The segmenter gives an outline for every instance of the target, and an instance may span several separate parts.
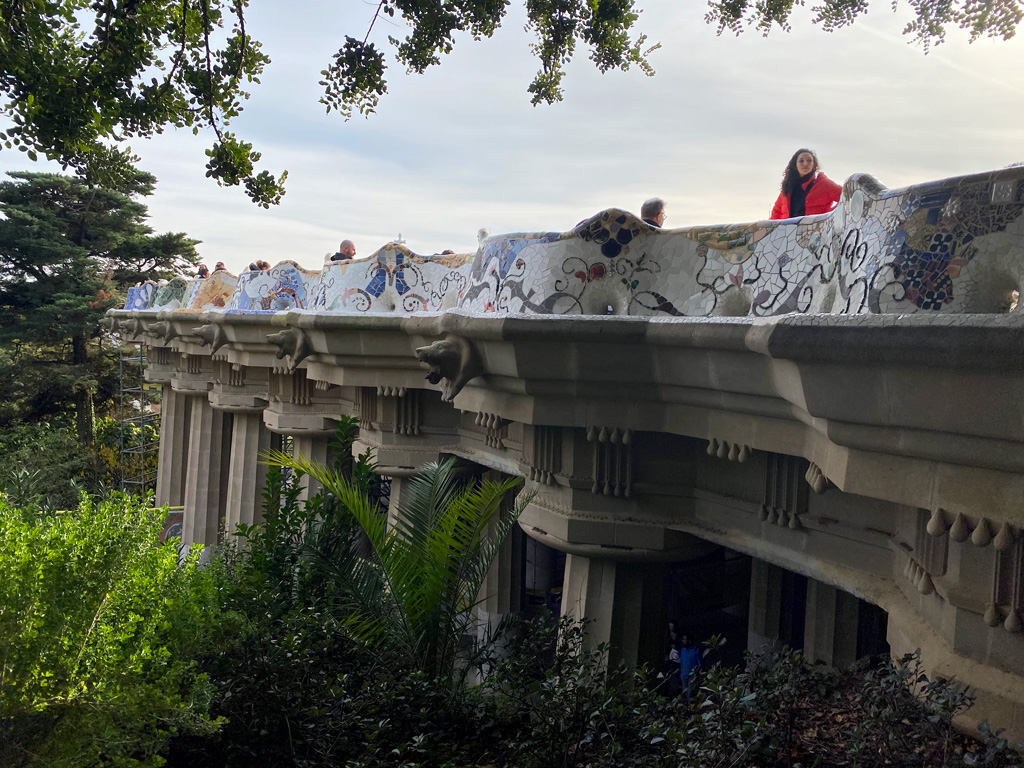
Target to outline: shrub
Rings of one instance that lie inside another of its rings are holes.
[[[83,499],[77,510],[52,515],[13,507],[0,495],[0,643],[0,765],[15,766],[35,761],[54,766],[113,766],[156,765],[169,736],[181,731],[207,731],[217,726],[205,715],[211,692],[207,679],[193,673],[193,656],[208,644],[218,613],[213,570],[199,570],[195,552],[179,566],[176,547],[158,543],[162,519],[140,501],[118,494],[99,502]]]

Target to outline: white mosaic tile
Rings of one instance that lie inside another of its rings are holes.
[[[619,314],[662,317],[685,316],[775,315],[792,313],[874,314],[997,313],[1007,309],[1010,293],[1024,283],[1024,168],[1019,167],[890,190],[863,173],[847,179],[839,206],[831,213],[789,220],[658,230],[625,211],[610,209],[587,219],[570,232],[524,233],[486,237],[475,254],[421,256],[393,242],[358,262],[328,262],[318,271],[306,271],[293,262],[283,262],[266,273],[245,273],[237,278],[222,272],[167,291],[150,283],[130,290],[126,310],[155,307],[158,294],[166,307],[251,312],[299,310],[328,313],[422,313],[457,308],[476,313]]]

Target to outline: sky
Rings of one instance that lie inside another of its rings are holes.
[[[570,230],[581,219],[610,206],[639,212],[643,200],[656,195],[667,200],[667,228],[766,219],[786,163],[797,147],[815,148],[825,173],[838,182],[857,172],[869,172],[890,188],[1007,166],[1024,158],[1024,39],[968,41],[958,28],[928,54],[900,35],[911,11],[876,0],[870,12],[849,28],[827,34],[811,23],[812,9],[797,6],[790,31],[720,36],[704,22],[705,4],[688,0],[636,0],[643,11],[635,27],[662,47],[650,55],[654,78],[636,70],[599,74],[581,47],[566,72],[564,102],[533,108],[527,88],[537,70],[521,0],[513,0],[502,26],[491,39],[457,38],[454,51],[424,75],[408,75],[392,61],[388,71],[389,90],[370,119],[344,120],[318,103],[320,73],[348,35],[363,37],[377,4],[361,0],[295,0],[287,4],[256,0],[247,11],[247,31],[261,41],[272,61],[232,129],[264,156],[259,169],[289,172],[283,203],[267,211],[252,204],[239,187],[221,187],[204,176],[208,137],[175,130],[130,144],[159,183],[148,203],[155,231],[180,231],[202,241],[198,252],[207,265],[221,260],[235,273],[256,259],[293,261],[315,270],[344,237],[354,240],[361,258],[400,236],[415,253],[474,252],[480,227],[498,233]],[[45,163],[30,164],[20,153],[0,152],[0,170],[50,170]],[[387,36],[405,36],[399,23],[381,16],[370,37],[387,49]]]

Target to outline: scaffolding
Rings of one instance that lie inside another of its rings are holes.
[[[156,460],[159,450],[159,391],[144,380],[147,361],[145,349],[140,342],[130,342],[122,347],[119,362],[120,400],[120,452],[121,490],[136,495],[144,495],[155,488],[157,473]]]

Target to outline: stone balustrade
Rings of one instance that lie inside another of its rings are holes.
[[[215,273],[209,278],[132,288],[125,308],[254,313],[299,309],[319,313],[414,314],[458,308],[473,312],[669,316],[770,316],[793,312],[842,314],[997,313],[1008,311],[1024,276],[1019,250],[1024,231],[1024,166],[890,190],[863,173],[847,179],[839,206],[831,213],[786,220],[661,230],[624,211],[609,208],[565,233],[518,233],[484,238],[475,254],[419,256],[400,244],[389,243],[366,259],[326,263],[319,271],[302,269],[293,261],[283,261],[267,272]]]

